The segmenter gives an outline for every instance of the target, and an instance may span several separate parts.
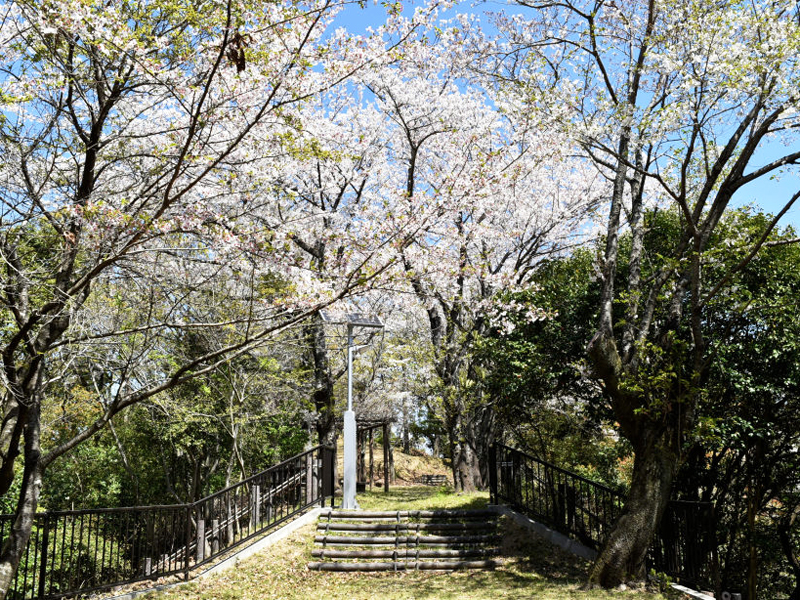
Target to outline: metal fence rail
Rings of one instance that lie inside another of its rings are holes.
[[[509,447],[495,444],[492,448],[493,466],[490,472],[493,477],[492,494],[495,503],[505,502],[516,507],[526,514],[564,533],[575,536],[586,546],[597,550],[602,544],[606,529],[615,522],[621,512],[624,499],[617,491]]]
[[[658,572],[665,572],[680,582],[692,587],[716,590],[720,589],[718,573],[716,531],[716,521],[713,503],[670,500],[664,513],[659,531],[650,548],[647,563]]]
[[[15,579],[6,597],[10,600],[53,599],[85,594],[135,582],[177,575],[188,578],[191,569],[207,564],[221,555],[290,519],[307,508],[333,495],[334,448],[317,446],[253,476],[244,481],[191,504],[47,512],[35,514],[32,534]],[[15,515],[0,515],[0,544],[8,535]]]
[[[490,486],[493,503],[507,503],[527,515],[567,535],[574,537],[590,548],[600,549],[610,528],[621,514],[625,499],[623,494],[618,491],[505,445],[497,444],[490,448]],[[676,501],[669,503],[658,532],[648,555],[648,567],[664,573],[687,585],[714,589],[716,541],[713,507],[712,503]]]

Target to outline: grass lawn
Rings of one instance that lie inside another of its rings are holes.
[[[367,574],[311,572],[305,567],[311,558],[315,525],[305,527],[282,541],[225,572],[160,593],[146,596],[149,600],[303,599],[453,599],[535,599],[548,600],[574,599],[665,600],[666,596],[640,591],[581,590],[589,564],[502,521],[504,558],[502,566],[493,571],[371,573]],[[379,509],[482,508],[489,502],[487,493],[457,495],[438,488],[409,487],[392,489],[388,494],[378,492],[359,494],[358,501],[363,509]]]

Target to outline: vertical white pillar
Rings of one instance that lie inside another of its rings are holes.
[[[351,510],[359,508],[356,499],[356,421],[354,411],[349,410],[344,413],[344,472],[343,476],[344,480],[343,499],[342,508]]]
[[[343,497],[342,508],[348,510],[358,509],[356,498],[356,421],[353,409],[352,389],[353,337],[353,327],[348,324],[348,346],[347,361],[348,387],[347,410],[344,414],[343,434],[344,438],[344,452],[343,461],[344,465],[343,482]]]

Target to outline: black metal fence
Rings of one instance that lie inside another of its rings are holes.
[[[525,514],[567,535],[574,537],[590,548],[600,549],[609,529],[621,514],[625,499],[620,492],[507,446],[498,444],[490,448],[490,485],[493,503],[508,503]],[[712,503],[670,501],[648,556],[648,567],[664,573],[686,585],[715,589],[715,523]]]
[[[671,500],[668,504],[662,519],[659,531],[650,548],[647,564],[658,572],[666,573],[680,582],[695,588],[718,590],[720,586],[717,557],[716,521],[713,503]]]
[[[319,446],[295,456],[224,490],[191,504],[104,509],[44,512],[35,516],[31,538],[18,570],[16,578],[6,597],[10,600],[53,599],[89,593],[135,582],[177,575],[188,579],[191,570],[215,560],[223,554],[279,525],[333,494],[334,448]],[[14,515],[0,515],[0,544],[8,537]]]

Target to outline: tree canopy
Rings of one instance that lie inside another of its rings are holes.
[[[800,40],[797,8],[766,0],[522,1],[482,23],[473,15],[441,16],[450,6],[433,1],[408,13],[388,3],[383,24],[361,36],[330,27],[345,5],[329,0],[120,2],[0,0],[0,382],[0,493],[15,522],[0,552],[0,590],[7,590],[29,538],[36,508],[70,506],[78,490],[88,504],[188,501],[314,441],[335,441],[344,369],[341,334],[319,318],[319,310],[376,312],[387,321],[389,331],[360,365],[357,403],[367,407],[378,393],[396,399],[407,445],[416,432],[449,458],[459,490],[487,485],[487,448],[498,435],[629,492],[626,507],[593,569],[592,583],[607,586],[642,578],[646,551],[670,495],[730,502],[721,519],[724,578],[750,591],[779,589],[774,574],[788,569],[799,579],[796,391],[797,233],[779,225],[800,194],[789,193],[774,216],[732,208],[735,195],[754,183],[796,171]]]

